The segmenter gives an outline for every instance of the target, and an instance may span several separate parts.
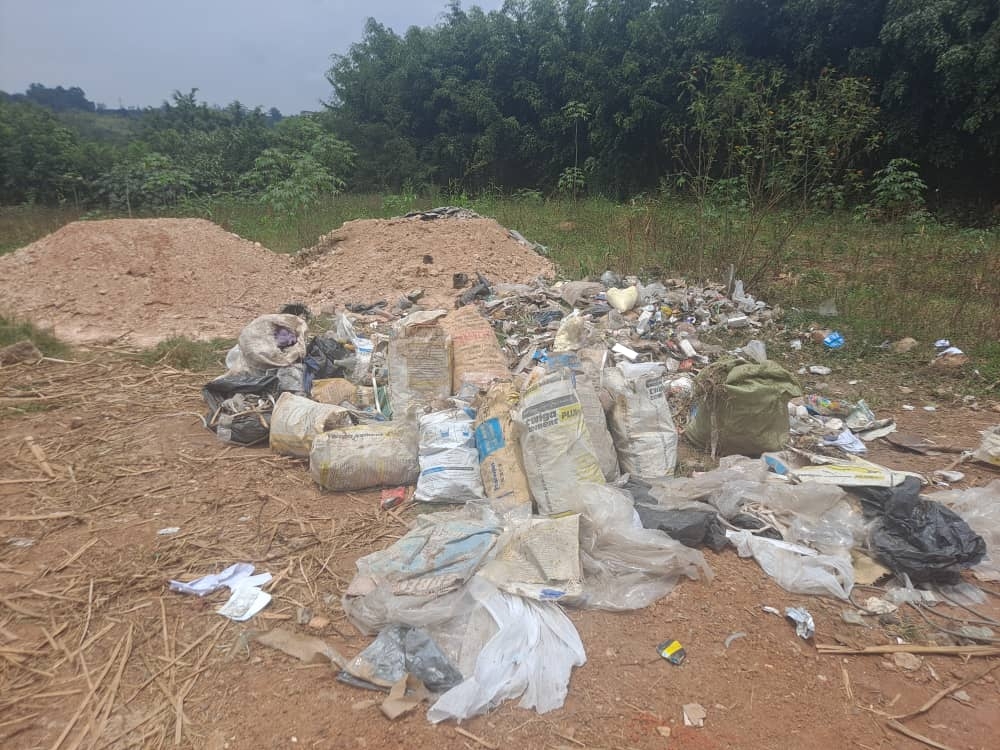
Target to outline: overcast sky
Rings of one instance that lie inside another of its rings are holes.
[[[436,24],[446,7],[446,0],[171,0],[162,3],[139,0],[0,0],[0,90],[19,93],[34,81],[49,86],[81,86],[90,100],[112,107],[157,105],[177,90],[199,89],[199,99],[222,105],[237,99],[249,106],[277,107],[286,114],[319,107],[319,100],[329,97],[330,87],[325,78],[331,53],[341,53],[361,37],[365,20],[371,16],[401,33],[410,26]],[[499,8],[503,0],[463,0],[463,7]]]

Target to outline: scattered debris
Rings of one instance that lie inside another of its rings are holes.
[[[704,726],[704,722],[707,716],[707,712],[701,704],[696,703],[684,704],[682,709],[683,713],[683,718],[685,726],[696,727],[700,728]]]
[[[815,624],[812,616],[806,609],[799,607],[787,607],[785,611],[785,616],[793,621],[796,625],[796,633],[800,638],[807,639],[811,638],[814,634],[815,630]]]

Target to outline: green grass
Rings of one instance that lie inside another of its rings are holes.
[[[211,370],[216,372],[225,368],[225,355],[236,343],[234,339],[219,338],[208,341],[195,341],[182,337],[174,337],[161,342],[156,346],[141,353],[140,360],[148,366],[165,365],[178,369],[198,372]]]
[[[74,208],[66,207],[55,208],[42,206],[28,205],[24,206],[0,206],[0,256],[29,244],[71,222],[80,218],[82,211]]]
[[[29,322],[10,319],[0,316],[0,348],[27,339],[32,340],[37,348],[46,356],[57,357],[65,357],[70,351],[70,347],[58,339],[49,332],[40,329]]]

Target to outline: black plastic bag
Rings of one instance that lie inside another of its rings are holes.
[[[270,413],[274,398],[280,390],[277,370],[270,370],[262,375],[239,374],[223,376],[207,383],[202,389],[202,396],[209,409],[204,420],[207,428],[214,432],[225,442],[248,446],[266,443],[269,435]],[[238,395],[248,398],[234,400]]]
[[[312,339],[308,345],[304,362],[306,370],[304,381],[305,387],[305,392],[310,393],[313,380],[317,379],[338,378],[346,377],[346,370],[337,361],[343,361],[351,356],[351,352],[340,342],[331,336],[317,336]]]
[[[688,547],[697,548],[705,545],[717,552],[725,548],[729,543],[722,525],[714,508],[698,509],[672,509],[640,503],[636,503],[635,508],[644,527],[659,530]]]
[[[869,535],[869,546],[878,560],[895,572],[907,574],[914,583],[956,583],[962,571],[979,563],[986,554],[986,544],[982,537],[976,534],[958,514],[939,503],[919,496],[919,483],[915,478],[908,486],[906,482],[890,491],[860,493],[867,511],[881,502],[883,515],[874,522]]]

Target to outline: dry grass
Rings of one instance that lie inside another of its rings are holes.
[[[200,437],[198,392],[204,377],[162,365],[148,366],[110,350],[72,361],[17,365],[0,370],[0,403],[43,402],[51,407],[45,413],[1,420],[0,542],[5,548],[0,580],[0,747],[28,745],[51,748],[203,747],[200,679],[238,649],[243,625],[220,618],[212,611],[227,598],[224,591],[201,600],[166,591],[167,579],[190,579],[244,560],[275,574],[268,586],[274,602],[252,622],[255,628],[295,620],[301,608],[329,611],[331,635],[345,637],[338,596],[348,581],[344,565],[363,551],[386,545],[406,532],[404,521],[359,498],[352,513],[318,513],[277,488],[296,488],[295,475],[307,483],[301,463],[260,451],[238,451],[213,441],[193,446],[170,431],[180,429]],[[167,526],[157,516],[180,520],[181,532],[141,544],[134,539],[150,524]],[[9,543],[17,539],[34,541],[24,549]]]

